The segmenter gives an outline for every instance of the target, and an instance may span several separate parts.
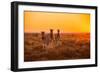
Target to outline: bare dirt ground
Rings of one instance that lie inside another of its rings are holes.
[[[62,33],[60,34],[61,36],[59,41],[53,40],[48,46],[44,47],[43,46],[43,42],[42,42],[40,33],[25,33],[24,36],[24,60],[25,62],[32,61],[39,61],[54,60],[62,60],[77,59],[86,59],[90,58],[90,34],[88,33]]]

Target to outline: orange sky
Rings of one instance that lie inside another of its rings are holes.
[[[54,29],[54,31],[55,33],[57,29],[60,29],[61,32],[67,33],[72,32],[81,33],[90,32],[90,14],[82,14],[76,13],[78,14],[72,13],[55,13],[51,12],[53,13],[49,12],[37,12],[25,11],[24,14],[24,32],[40,32],[42,31],[49,32],[50,29]]]

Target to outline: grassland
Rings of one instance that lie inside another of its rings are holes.
[[[39,33],[25,33],[24,36],[24,60],[25,62],[32,61],[39,61],[54,60],[62,60],[77,59],[89,59],[90,57],[90,33],[61,33],[60,35],[60,39],[61,40],[57,41],[54,39],[50,44],[45,47],[43,47],[43,41],[41,39],[41,34]]]

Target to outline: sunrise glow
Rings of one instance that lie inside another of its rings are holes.
[[[54,29],[54,31],[55,33],[58,28],[59,30],[60,28],[61,32],[67,33],[71,32],[76,33],[89,33],[90,31],[90,14],[86,14],[74,13],[61,13],[57,12],[59,13],[49,12],[39,12],[25,11],[24,14],[24,32],[40,32],[42,31],[49,32],[50,29]]]

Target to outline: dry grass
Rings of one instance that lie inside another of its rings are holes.
[[[68,33],[64,34],[66,33],[61,34],[61,38],[58,43],[54,40],[53,41],[51,44],[44,48],[43,47],[43,42],[41,41],[41,37],[39,33],[25,33],[24,37],[25,35],[24,41],[25,39],[24,44],[25,44],[24,48],[25,46],[24,51],[24,61],[38,61],[53,60],[61,60],[76,59],[85,59],[90,58],[90,34],[88,33]]]

